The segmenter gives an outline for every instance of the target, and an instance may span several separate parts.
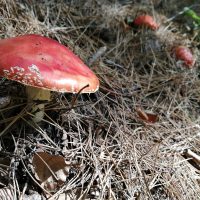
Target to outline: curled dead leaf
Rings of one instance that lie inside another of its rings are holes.
[[[158,115],[150,112],[143,111],[142,109],[138,108],[136,108],[136,111],[139,118],[144,121],[149,123],[153,123],[157,122],[159,118]]]

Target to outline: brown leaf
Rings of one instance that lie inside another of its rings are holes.
[[[51,192],[55,191],[64,184],[68,175],[70,167],[70,163],[66,163],[66,162],[62,156],[52,155],[45,152],[37,152],[39,153],[35,153],[35,154],[32,161],[35,172],[36,179],[37,178],[40,182],[42,187],[48,191]]]
[[[139,108],[136,108],[137,116],[138,114],[139,118],[146,122],[150,123],[154,123],[158,121],[158,115],[153,113],[147,112],[144,111]]]

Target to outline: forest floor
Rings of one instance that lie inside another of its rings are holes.
[[[130,1],[114,0],[52,0],[46,1],[26,0],[0,0],[0,38],[3,39],[31,33],[38,34],[54,39],[67,46],[77,55],[95,72],[100,82],[100,89],[95,94],[71,94],[52,92],[52,100],[45,105],[45,117],[39,124],[31,122],[31,113],[27,106],[27,100],[24,85],[1,77],[0,81],[0,199],[24,199],[28,200],[51,199],[61,199],[136,200],[154,199],[161,200],[193,200],[200,199],[200,69],[200,20],[198,21],[200,14],[200,5],[197,0],[134,0]],[[174,49],[180,45],[191,49],[195,64],[189,67],[181,59],[177,59]],[[135,26],[133,22],[137,16],[145,14],[152,16],[158,26],[155,30],[145,26]],[[184,13],[185,6],[194,11],[192,15]],[[62,177],[57,177],[55,168],[59,168]],[[40,178],[50,169],[51,173],[44,178]]]

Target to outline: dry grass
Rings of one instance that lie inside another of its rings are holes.
[[[11,159],[10,169],[2,181],[4,185],[11,186],[16,196],[26,194],[28,200],[32,190],[42,194],[40,189],[31,178],[30,161],[33,152],[39,148],[57,155],[64,155],[67,160],[80,166],[72,169],[64,187],[50,198],[55,200],[55,196],[64,191],[73,199],[107,199],[111,200],[120,199],[171,199],[200,199],[199,174],[199,169],[190,163],[184,155],[184,151],[190,149],[200,155],[200,139],[200,113],[199,108],[200,104],[199,53],[199,41],[188,33],[183,36],[181,25],[175,22],[165,23],[168,14],[174,13],[185,5],[192,5],[184,1],[182,5],[174,10],[164,9],[168,2],[154,1],[149,5],[136,3],[123,5],[116,2],[104,0],[99,3],[93,0],[83,1],[74,0],[70,1],[11,1],[0,0],[0,37],[5,38],[30,33],[36,33],[51,37],[68,46],[87,63],[92,56],[102,47],[106,46],[107,50],[91,67],[99,77],[101,84],[100,89],[95,95],[80,95],[72,110],[71,103],[74,97],[70,94],[59,94],[55,93],[52,102],[46,106],[46,118],[40,125],[34,126],[29,121],[30,115],[26,102],[23,86],[6,80],[1,80],[0,95],[10,95],[12,99],[9,107],[1,109],[0,127],[2,131],[6,130],[1,139],[1,157],[6,157]],[[134,17],[137,12],[147,12],[155,16],[162,25],[162,29],[155,32],[145,29],[127,30],[123,19],[128,16]],[[176,61],[170,53],[174,40],[178,44],[182,42],[193,48],[197,57],[196,67],[191,70],[181,66]],[[139,119],[136,111],[138,107],[144,110],[150,110],[159,115],[159,121],[152,125]],[[170,0],[171,4],[177,2]]]

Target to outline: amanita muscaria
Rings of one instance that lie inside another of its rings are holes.
[[[159,26],[155,21],[152,16],[145,14],[147,15],[140,15],[135,18],[133,22],[133,24],[134,24],[138,26],[145,26],[153,30],[155,30],[159,28]]]
[[[174,48],[175,55],[177,59],[183,61],[183,62],[188,68],[192,68],[194,66],[196,59],[195,61],[195,57],[192,52],[188,47],[184,46],[178,46]]]
[[[97,91],[99,87],[99,81],[95,74],[70,50],[65,46],[54,40],[40,35],[30,34],[6,39],[0,40],[0,76],[19,82],[26,85],[27,96],[29,100],[50,100],[50,91],[77,93],[81,90],[81,93],[93,93]],[[44,110],[44,105],[40,103],[40,109]],[[84,86],[88,85],[88,87]]]

